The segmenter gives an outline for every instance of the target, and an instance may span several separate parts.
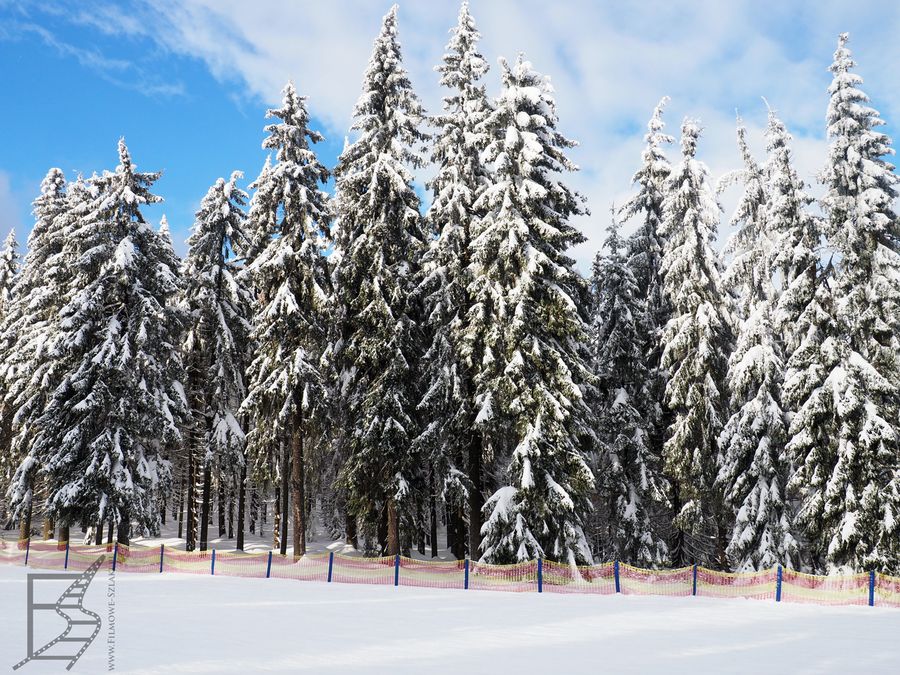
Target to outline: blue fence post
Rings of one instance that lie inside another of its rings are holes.
[[[30,552],[30,535],[27,540],[26,547],[26,553],[24,565],[27,566]]]
[[[542,593],[543,579],[543,562],[542,558],[538,558],[537,565],[537,575],[538,589],[538,593]]]
[[[777,568],[776,594],[776,602],[781,602],[782,591],[783,569],[780,563]]]
[[[267,570],[266,574],[266,578],[270,577],[273,553],[270,549],[268,556]]]
[[[215,566],[216,550],[212,548],[211,565],[211,575],[214,575],[215,571]]]
[[[112,566],[112,571],[115,572],[116,568],[118,553],[118,542],[116,542],[114,546],[114,554]]]
[[[614,571],[615,593],[621,593],[620,586],[620,572],[619,561],[615,560],[614,563]]]
[[[67,569],[68,564],[69,552],[69,542],[67,539],[66,544],[65,556],[64,565],[64,569]]]
[[[395,556],[394,575],[394,585],[397,586],[399,585],[400,557],[399,554]]]
[[[469,568],[470,562],[468,557],[466,557],[464,563],[464,589],[468,590],[469,586]]]
[[[874,606],[875,585],[876,575],[875,570],[871,570],[869,576],[869,606]]]
[[[161,573],[163,572],[164,550],[164,544],[161,544],[160,549],[160,557],[159,572]]]
[[[698,565],[694,564],[692,567],[692,595],[695,596],[697,595],[697,579]]]
[[[327,577],[327,582],[330,583],[332,582],[334,554],[332,550],[329,554],[328,572]]]

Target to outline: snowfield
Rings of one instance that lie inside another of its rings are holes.
[[[170,574],[160,575],[118,573],[115,577],[115,671],[122,673],[461,673],[825,673],[900,673],[900,611],[865,607],[838,608],[742,600],[616,596],[566,596],[313,583],[276,579],[250,579]],[[26,568],[2,565],[0,569],[0,666],[9,667],[26,656]],[[83,605],[104,617],[103,630],[71,672],[95,674],[107,671],[107,594],[110,573],[101,570],[91,584]],[[30,662],[19,673],[65,672],[58,662]],[[35,626],[47,625],[54,618],[41,616]]]

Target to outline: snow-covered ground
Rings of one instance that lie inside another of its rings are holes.
[[[680,598],[565,596],[307,583],[288,580],[118,573],[115,578],[115,671],[126,673],[208,673],[303,672],[326,673],[631,673],[900,673],[900,611],[865,607],[834,608],[754,601]],[[0,564],[0,666],[9,667],[26,655],[26,568]],[[110,574],[102,570],[91,584],[83,604],[105,618],[100,634],[72,671],[95,674],[107,671],[107,595]],[[30,662],[19,673],[64,672],[59,662]]]

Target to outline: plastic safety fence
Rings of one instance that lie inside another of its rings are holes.
[[[67,564],[67,569],[71,571],[86,571],[101,555],[106,556],[102,565],[101,569],[111,569],[114,545],[110,544],[102,544],[100,545],[70,545]]]
[[[169,572],[195,574],[203,574],[210,575],[212,572],[212,552],[208,550],[188,552],[169,548],[165,548],[163,555],[163,572]],[[158,573],[159,556],[157,557],[157,570]],[[159,553],[159,549],[157,549],[157,556]]]
[[[867,605],[869,601],[869,583],[870,577],[868,573],[845,576],[823,576],[811,575],[787,569],[783,569],[781,600],[785,602],[806,603],[825,605]]]
[[[308,554],[296,561],[290,556],[272,555],[271,577],[292,579],[304,581],[327,581],[329,554]],[[217,560],[217,575],[218,573],[218,558]]]
[[[384,585],[393,585],[395,576],[395,557],[367,558],[360,558],[335,555],[333,560],[332,581],[340,583],[350,583]]]
[[[40,569],[61,570],[65,569],[66,553],[66,548],[65,544],[60,545],[55,541],[32,541],[27,548],[28,558],[28,566]]]
[[[0,542],[0,562],[12,564],[24,564],[27,551],[27,540],[21,540],[19,541],[7,539],[2,539]]]
[[[159,573],[160,569],[160,547],[125,546],[120,543],[117,548],[118,553],[117,564],[117,571],[121,572],[136,573]]]
[[[251,578],[265,578],[267,574],[269,553],[255,554],[250,554],[239,552],[216,552],[215,575]],[[206,573],[212,573],[211,558],[207,563]],[[166,549],[166,554],[170,553]]]
[[[616,590],[615,581],[615,563],[606,563],[598,565],[573,568],[566,564],[557,563],[550,561],[542,561],[542,592],[571,593],[615,594]]]
[[[900,608],[900,577],[894,577],[878,573],[876,576],[876,580],[874,592],[874,604],[877,606],[882,606]]]
[[[398,585],[403,586],[452,589],[465,589],[465,561],[442,562],[438,561],[424,561],[401,557],[398,576]]]
[[[696,595],[700,596],[722,598],[745,598],[774,600],[776,596],[777,580],[777,569],[742,573],[729,573],[716,571],[698,567],[697,574]]]
[[[667,570],[647,570],[620,563],[619,568],[621,594],[637,595],[689,596],[693,594],[693,568],[689,567]]]
[[[470,563],[469,589],[486,590],[522,592],[536,592],[538,583],[538,565],[536,560],[510,565],[491,565],[474,562]]]

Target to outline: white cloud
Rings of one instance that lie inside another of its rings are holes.
[[[638,3],[600,3],[587,0],[548,3],[544,0],[472,0],[471,8],[483,35],[482,50],[492,64],[500,54],[512,58],[523,50],[538,70],[550,76],[557,92],[562,131],[582,144],[572,155],[584,170],[572,182],[587,195],[594,215],[580,224],[591,240],[575,252],[583,268],[602,240],[610,201],[623,201],[640,155],[644,124],[657,100],[665,93],[673,98],[666,117],[674,136],[684,115],[701,118],[707,130],[699,152],[716,177],[739,162],[734,137],[734,109],[741,108],[758,153],[762,154],[761,130],[765,122],[764,94],[796,135],[796,158],[803,174],[810,180],[824,157],[823,129],[829,64],[838,32],[848,30],[870,94],[887,118],[900,111],[900,92],[891,63],[897,61],[900,10],[889,3],[832,0],[803,3],[650,0]],[[283,83],[290,77],[309,98],[312,112],[339,138],[346,132],[372,42],[388,4],[365,0],[289,3],[272,0],[171,0],[145,3],[139,11],[126,13],[111,5],[100,11],[70,15],[105,32],[150,37],[170,52],[201,59],[217,78],[269,103],[276,103]],[[440,58],[459,5],[455,0],[406,0],[400,9],[400,33],[407,68],[429,111],[439,109],[441,93],[433,69]],[[496,68],[489,78],[489,87],[497,87]]]

